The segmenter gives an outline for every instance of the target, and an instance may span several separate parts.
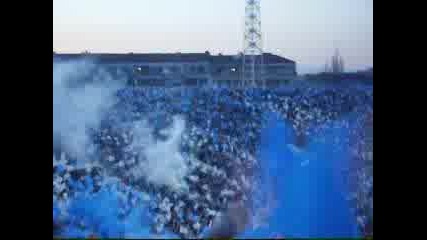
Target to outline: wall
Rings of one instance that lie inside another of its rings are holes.
[[[195,62],[139,62],[113,63],[103,64],[113,76],[117,76],[116,79],[124,79],[129,85],[136,86],[169,86],[178,85],[198,87],[203,86],[216,86],[237,87],[241,85],[241,79],[242,65],[241,60],[236,59],[232,60],[223,59],[218,62],[214,58],[213,62],[206,60]],[[275,87],[286,84],[291,81],[296,79],[296,63],[274,63],[264,65],[265,78],[267,87]]]
[[[184,85],[189,86],[199,85],[204,84],[204,85],[211,84],[212,80],[210,72],[210,67],[208,62],[164,62],[160,63],[144,63],[136,64],[132,67],[137,70],[133,73],[136,80],[135,84],[140,85],[150,85],[154,84],[160,86],[165,86],[167,87]]]

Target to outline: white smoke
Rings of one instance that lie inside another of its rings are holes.
[[[90,144],[90,139],[88,133],[88,128],[97,128],[101,121],[103,112],[110,107],[114,102],[114,94],[119,88],[123,82],[116,79],[112,79],[110,75],[103,71],[93,63],[86,61],[77,61],[79,62],[54,63],[53,74],[53,131],[55,144],[58,144],[59,139],[62,150],[66,152],[73,157],[79,160],[78,163],[83,163],[87,158],[87,154]]]
[[[135,124],[133,128],[133,142],[130,148],[142,152],[141,159],[138,166],[132,169],[132,176],[137,179],[144,178],[149,182],[158,186],[166,186],[175,191],[186,191],[188,187],[184,179],[187,175],[189,171],[187,160],[181,155],[179,148],[181,144],[181,137],[185,129],[185,122],[183,118],[175,116],[171,126],[162,132],[169,137],[164,141],[156,140],[150,133],[150,129],[145,121],[142,121]]]
[[[97,65],[87,61],[77,61],[79,62],[54,63],[53,78],[53,126],[54,142],[59,140],[62,150],[78,160],[77,164],[84,167],[90,155],[87,155],[93,147],[88,131],[89,128],[98,129],[105,113],[115,102],[115,93],[125,83],[119,79],[114,79]],[[187,190],[184,178],[189,171],[187,162],[180,152],[181,136],[185,128],[185,120],[179,117],[175,117],[172,126],[164,130],[163,134],[167,136],[167,140],[159,141],[151,135],[152,129],[146,121],[139,121],[131,124],[133,139],[129,150],[138,154],[141,158],[137,166],[132,168],[130,174],[135,179],[143,178],[147,181],[156,185],[167,186],[176,191]]]

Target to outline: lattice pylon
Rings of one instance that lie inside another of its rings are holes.
[[[244,45],[242,61],[242,66],[241,83],[243,87],[253,87],[257,86],[265,87],[264,72],[264,66],[262,44],[261,19],[260,4],[260,0],[246,0],[245,17]]]

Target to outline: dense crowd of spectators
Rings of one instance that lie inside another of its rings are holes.
[[[150,196],[150,210],[153,215],[152,231],[159,234],[168,229],[183,238],[197,237],[212,224],[214,217],[224,210],[230,202],[240,202],[250,207],[260,174],[260,165],[257,159],[260,143],[260,136],[264,123],[264,113],[271,111],[276,112],[286,121],[291,123],[297,134],[295,145],[302,148],[309,137],[326,123],[351,113],[359,112],[367,116],[373,112],[373,93],[365,89],[349,88],[304,88],[288,90],[234,89],[196,89],[126,88],[117,92],[117,104],[106,114],[100,128],[90,130],[96,152],[94,161],[86,164],[84,168],[76,169],[63,153],[54,155],[54,202],[64,201],[77,192],[89,188],[92,193],[100,189],[107,176],[116,176],[124,185],[134,187]],[[135,135],[135,122],[145,121],[150,128],[150,134],[158,141],[165,141],[169,136],[164,130],[169,128],[173,123],[175,115],[185,119],[185,127],[180,145],[180,152],[190,165],[190,171],[185,180],[189,190],[183,192],[154,184],[135,173],[134,169],[144,163],[145,157],[134,143]],[[358,220],[363,232],[369,232],[369,222],[372,217],[372,172],[367,170],[372,163],[367,162],[361,167],[357,168],[356,177],[349,178],[353,185],[353,199],[361,199],[353,204],[359,213]],[[366,152],[373,152],[366,143],[361,144],[366,137],[358,137],[355,159],[366,159]],[[127,189],[126,198],[122,213],[124,218],[129,208],[137,204],[138,198]],[[54,213],[56,225],[71,224],[62,219]]]

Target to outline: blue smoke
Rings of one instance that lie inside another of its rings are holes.
[[[345,141],[350,139],[350,131],[356,127],[358,114],[354,113],[344,117],[338,121],[332,122],[323,126],[321,131],[313,135],[309,136],[307,145],[302,149],[297,149],[291,145],[295,142],[295,134],[290,124],[274,114],[267,115],[268,120],[267,127],[263,129],[259,156],[266,177],[263,187],[264,191],[273,193],[274,202],[272,206],[271,213],[266,220],[266,225],[262,226],[257,229],[249,229],[239,237],[253,238],[258,237],[272,237],[276,236],[296,238],[301,237],[360,237],[356,224],[355,218],[345,197],[347,190],[339,170],[344,168],[348,165],[350,149]],[[149,229],[153,218],[148,211],[148,202],[141,201],[141,193],[134,190],[127,191],[138,200],[137,206],[131,206],[123,200],[123,193],[119,189],[118,183],[110,183],[105,185],[96,193],[91,193],[94,184],[90,177],[86,177],[83,182],[71,182],[71,186],[78,194],[71,199],[65,210],[68,216],[58,236],[77,237],[86,237],[93,235],[98,237],[121,238],[156,237],[151,234]],[[61,219],[61,209],[54,200],[53,211],[53,219]],[[165,233],[160,237],[167,238],[178,238],[170,233]],[[345,128],[340,126],[338,122],[346,122],[350,124]],[[65,170],[59,166],[56,171]],[[127,210],[125,215],[122,210]]]
[[[117,182],[109,183],[105,185],[96,193],[91,193],[91,181],[89,176],[84,188],[81,183],[75,183],[74,185],[79,191],[75,197],[71,198],[65,210],[67,215],[67,222],[61,226],[61,230],[57,236],[65,236],[68,238],[85,238],[90,236],[94,236],[104,238],[124,238],[157,237],[150,233],[150,226],[152,217],[148,210],[148,203],[142,201],[141,193],[134,190],[125,191],[131,196],[124,196],[124,192],[118,189],[124,186]],[[59,219],[60,210],[58,205],[54,200],[53,213],[53,219]],[[166,233],[160,237],[169,238],[177,238],[170,233]],[[134,207],[128,201],[128,199],[135,199],[137,203]]]
[[[349,147],[345,141],[349,140],[349,130],[354,129],[356,121],[356,115],[352,114],[341,119],[349,124],[347,128],[339,126],[337,121],[323,126],[322,131],[313,136],[309,136],[308,143],[303,149],[296,149],[292,145],[295,141],[295,134],[290,125],[283,120],[278,118],[275,114],[269,114],[268,123],[262,134],[260,157],[266,178],[264,184],[263,189],[274,193],[275,204],[269,217],[266,221],[267,225],[256,229],[249,229],[240,237],[275,237],[275,236],[296,238],[303,237],[359,237],[355,217],[351,212],[349,203],[345,198],[347,190],[339,170],[346,166],[349,160]]]

